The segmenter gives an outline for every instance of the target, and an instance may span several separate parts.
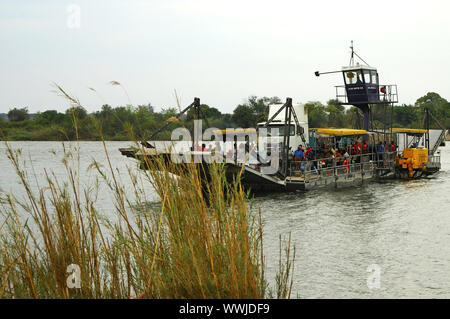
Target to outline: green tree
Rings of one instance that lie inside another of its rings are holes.
[[[439,119],[440,124],[446,127],[450,127],[450,103],[446,99],[441,97],[438,93],[433,92],[429,92],[424,96],[420,98],[416,101],[415,105],[421,108],[428,108],[432,112],[435,117]]]
[[[222,114],[217,108],[211,107],[205,104],[201,104],[200,107],[201,112],[200,116],[204,116],[209,119],[216,119],[221,118]],[[194,108],[192,108],[187,112],[187,116],[186,119],[188,120],[192,120],[196,118],[196,112]]]
[[[337,106],[333,105],[327,105],[325,109],[328,114],[328,126],[333,127],[338,127],[340,128],[344,126],[344,114],[342,110]]]
[[[363,116],[362,112],[359,108],[352,106],[351,107],[347,109],[344,113],[343,117],[344,117],[343,121],[344,121],[343,127],[348,128],[362,129],[363,125]]]
[[[328,126],[328,114],[327,114],[325,106],[320,102],[315,101],[317,102],[309,102],[305,104],[305,107],[308,111],[308,115],[309,127],[312,128],[320,128]]]
[[[28,110],[27,108],[23,108],[17,109],[19,108],[14,108],[10,110],[9,109],[8,116],[9,121],[14,122],[18,122],[22,121],[27,120],[29,116],[28,114]]]
[[[86,110],[83,107],[79,106],[75,106],[77,107],[72,107],[66,110],[66,114],[69,115],[74,116],[79,119],[85,119],[87,116],[88,115]]]
[[[416,107],[409,105],[405,105],[405,104],[401,106],[396,106],[393,111],[394,115],[393,124],[396,124],[393,126],[406,127],[410,127],[412,123],[417,121],[419,119],[418,114],[420,109]]]
[[[237,126],[245,128],[254,127],[255,127],[256,122],[255,115],[253,110],[249,105],[243,104],[242,105],[238,105],[233,112],[232,120]]]
[[[67,116],[64,114],[60,113],[55,110],[49,110],[41,113],[37,113],[36,117],[34,118],[34,122],[35,122],[40,125],[42,125],[55,124],[60,125],[66,120]]]
[[[255,96],[251,96],[248,100],[248,104],[252,109],[254,113],[255,117],[255,127],[257,122],[263,122],[267,121],[269,112],[269,106],[273,104],[282,104],[282,102],[280,98],[275,96],[273,97],[266,97],[258,98]]]
[[[344,112],[345,110],[344,104],[343,106],[342,103],[337,99],[330,99],[329,101],[328,99],[327,106],[333,106],[337,107],[340,111]]]
[[[100,112],[99,113],[99,117],[102,118],[106,118],[110,119],[113,115],[114,112],[112,107],[110,105],[106,104],[105,103],[102,107]]]
[[[433,92],[429,92],[424,96],[416,100],[415,106],[424,108],[425,107],[430,108],[428,109],[436,111],[439,109],[444,105],[448,103],[448,101],[440,96],[438,93]]]
[[[250,96],[246,102],[237,106],[233,113],[233,121],[240,126],[250,127],[254,127],[260,122],[266,122],[268,118],[269,110],[269,105],[274,104],[282,104],[281,99],[275,96],[273,97],[265,97],[259,98],[256,96]],[[243,118],[240,117],[243,116]]]

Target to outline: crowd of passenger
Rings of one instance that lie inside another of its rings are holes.
[[[377,144],[370,144],[366,141],[361,142],[356,139],[349,144],[343,143],[332,145],[319,144],[318,147],[313,148],[310,144],[306,144],[306,147],[299,145],[297,149],[289,155],[289,160],[292,164],[291,166],[294,170],[307,171],[335,167],[342,167],[350,169],[351,164],[357,164],[361,163],[363,155],[367,155],[367,159],[373,161],[378,161],[384,158],[382,154],[389,153],[395,153],[398,148],[394,141],[389,142],[380,142]],[[199,145],[196,150],[206,152],[212,152],[221,154],[228,159],[235,159],[236,154],[239,160],[245,160],[238,157],[244,157],[248,154],[255,159],[257,158],[256,151],[256,144],[238,143],[238,150],[237,154],[232,147],[226,150],[222,150],[220,144],[216,142],[216,145],[212,144],[207,145],[203,144]]]
[[[379,160],[383,158],[383,153],[393,153],[397,151],[397,146],[393,140],[390,144],[387,142],[380,142],[376,145],[370,144],[366,141],[362,143],[358,141],[352,141],[350,145],[345,144],[345,143],[340,146],[336,144],[332,146],[327,146],[323,143],[314,149],[313,149],[308,143],[304,149],[301,144],[291,155],[291,160],[294,164],[293,166],[295,169],[303,171],[336,166],[341,166],[346,167],[351,164],[355,163],[360,164],[362,156],[365,154],[369,156],[369,160]]]

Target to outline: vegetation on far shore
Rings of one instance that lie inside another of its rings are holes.
[[[11,141],[20,140],[49,141],[48,140],[58,141],[75,140],[77,133],[79,140],[97,141],[101,139],[99,131],[105,140],[129,140],[128,132],[131,128],[139,139],[146,139],[168,119],[174,116],[179,112],[179,108],[167,108],[157,113],[150,104],[135,106],[130,105],[114,107],[103,105],[99,111],[89,113],[81,106],[73,106],[62,113],[53,110],[49,110],[37,113],[31,119],[26,108],[13,108],[8,112],[9,122],[0,117],[0,128],[3,138]],[[432,113],[440,122],[443,127],[450,128],[450,102],[443,98],[439,94],[431,92],[418,99],[415,105],[394,106],[393,110],[379,106],[373,108],[374,126],[380,128],[391,123],[395,127],[423,128],[424,107],[429,108]],[[218,108],[206,105],[201,106],[203,114],[208,118],[209,127],[216,127],[221,129],[233,127],[256,127],[256,123],[267,121],[268,105],[272,103],[282,103],[281,99],[277,97],[262,97],[250,96],[246,102],[237,106],[232,114],[222,114]],[[343,128],[360,127],[362,117],[359,110],[353,107],[349,108],[341,105],[335,100],[329,100],[325,106],[320,102],[310,102],[306,104],[309,112],[309,121],[310,127],[339,127]],[[183,125],[188,128],[193,127],[194,112],[188,112],[182,122],[172,123],[155,138],[161,140],[170,139],[170,133],[175,127]],[[78,132],[76,133],[72,123],[73,114],[77,117]],[[432,120],[432,127],[438,127]]]

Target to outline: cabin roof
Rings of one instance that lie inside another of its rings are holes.
[[[238,129],[228,128],[230,129],[218,130],[214,130],[213,133],[215,134],[220,133],[224,135],[227,134],[243,134],[256,133],[256,129],[254,128],[244,128]]]
[[[428,131],[424,129],[420,129],[402,128],[392,128],[392,132],[393,131],[400,133],[415,134],[426,134],[427,132]]]
[[[351,136],[362,135],[366,135],[368,134],[366,130],[350,129],[343,128],[339,129],[335,128],[318,128],[316,129],[311,129],[317,131],[315,132],[322,135],[337,136]]]
[[[372,70],[376,71],[378,70],[374,67],[363,65],[356,65],[354,66],[344,66],[342,67],[342,71],[350,71],[367,70]]]

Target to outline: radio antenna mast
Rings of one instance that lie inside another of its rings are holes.
[[[362,62],[368,66],[370,66],[367,62],[362,59],[354,50],[354,42],[352,39],[351,44],[351,48],[350,46],[351,51],[350,66],[354,66],[354,58],[355,56],[359,58]]]
[[[354,66],[354,50],[353,41],[352,39],[350,48],[351,50],[351,56],[349,66]]]

